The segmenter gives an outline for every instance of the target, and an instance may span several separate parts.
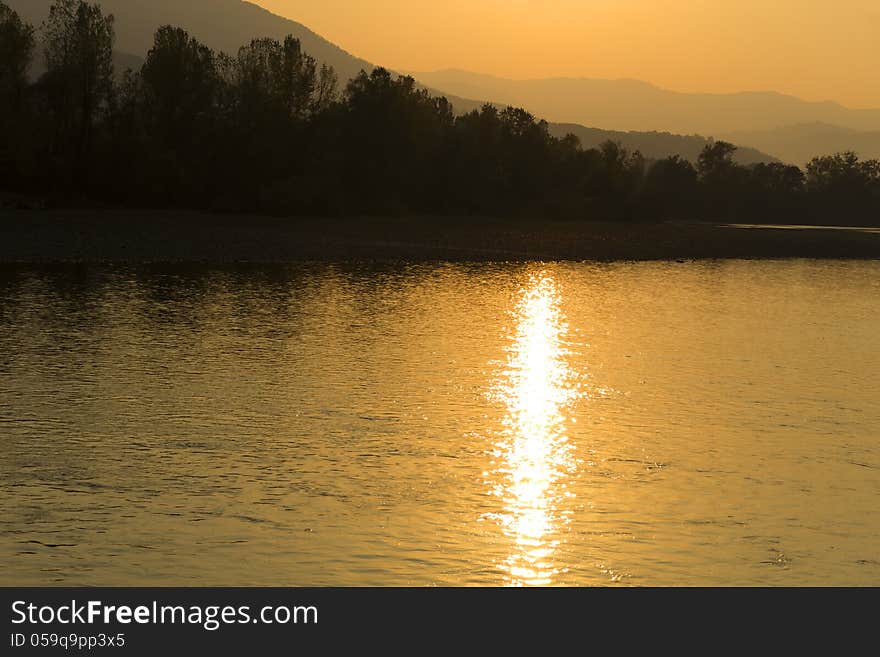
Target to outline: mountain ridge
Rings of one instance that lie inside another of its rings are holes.
[[[824,105],[858,112],[880,110],[880,108],[852,108],[832,99],[814,100],[806,100],[795,95],[777,91],[772,89],[747,89],[731,92],[708,92],[686,91],[670,89],[646,80],[628,77],[610,78],[598,78],[587,76],[555,75],[539,77],[514,78],[485,73],[476,72],[454,67],[450,67],[431,71],[407,71],[407,74],[431,76],[450,74],[464,75],[472,77],[503,82],[531,83],[538,82],[558,82],[563,81],[626,84],[683,96],[759,96],[763,95],[791,99],[811,105]]]
[[[721,138],[740,144],[746,144],[801,166],[815,156],[828,155],[844,151],[854,151],[861,159],[880,159],[880,130],[870,131],[861,131],[822,122],[790,125],[771,130],[757,131],[740,131],[722,135]]]
[[[880,129],[880,109],[852,109],[830,100],[808,101],[775,91],[747,91],[723,93],[692,93],[668,90],[648,82],[629,78],[607,79],[580,77],[555,77],[518,80],[456,69],[444,69],[432,72],[409,72],[426,84],[457,94],[526,106],[550,120],[596,126],[609,130],[669,131],[681,134],[725,134],[741,130],[775,129],[782,126],[819,121],[865,131]]]

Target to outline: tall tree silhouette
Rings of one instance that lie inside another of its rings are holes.
[[[169,144],[188,144],[194,134],[196,122],[213,111],[220,82],[215,65],[215,54],[211,49],[199,42],[182,29],[164,25],[156,32],[153,46],[148,53],[141,70],[145,103],[159,135]]]
[[[736,163],[733,158],[737,146],[725,141],[716,141],[707,145],[699,155],[697,168],[703,192],[703,213],[709,217],[729,217],[739,214],[743,211],[743,193],[744,185],[747,180],[747,170]]]
[[[67,161],[67,174],[82,183],[88,175],[87,158],[91,146],[94,123],[99,113],[104,110],[112,90],[113,74],[112,54],[114,40],[113,17],[103,15],[100,7],[80,0],[56,0],[50,8],[48,19],[43,26],[43,39],[47,68],[43,81],[56,130],[53,151]]]
[[[700,179],[706,182],[721,181],[731,173],[737,165],[732,158],[738,147],[728,142],[722,141],[716,141],[705,146],[698,158],[698,170]]]
[[[431,195],[432,178],[431,174],[441,141],[454,122],[452,108],[445,98],[432,98],[428,92],[417,87],[413,78],[402,76],[395,78],[388,70],[377,68],[369,74],[364,72],[349,82],[345,92],[341,142],[337,145],[348,153],[345,168],[346,183],[356,189],[355,196],[370,212],[420,210],[421,201]]]
[[[24,103],[27,90],[27,70],[32,58],[35,42],[33,26],[25,24],[18,15],[5,4],[0,1],[0,179],[18,179],[19,172],[16,164],[22,157],[22,140],[27,133]]]
[[[805,211],[804,204],[804,191],[805,177],[803,172],[799,167],[777,163],[759,163],[749,169],[746,190],[744,194],[749,216],[757,220],[777,222],[798,216]]]
[[[24,23],[17,14],[4,3],[0,1],[0,117],[4,118],[20,108],[24,92],[27,86],[27,70],[32,60],[35,41],[33,27]]]
[[[697,171],[689,161],[676,155],[656,161],[648,167],[642,188],[640,203],[642,213],[660,219],[679,219],[692,216],[698,191]]]

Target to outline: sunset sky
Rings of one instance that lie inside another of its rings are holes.
[[[873,0],[683,0],[392,0],[256,0],[257,4],[302,23],[359,57],[405,72],[457,68],[515,78],[566,76],[642,79],[667,88],[683,91],[712,91],[775,90],[813,100],[835,100],[851,107],[880,107],[880,2]]]

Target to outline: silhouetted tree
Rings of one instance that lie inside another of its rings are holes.
[[[788,195],[801,193],[804,187],[805,177],[803,172],[799,167],[776,162],[770,163],[759,163],[752,166],[750,170],[751,181],[762,190],[770,194],[781,194]]]
[[[746,168],[737,164],[733,158],[737,146],[724,141],[715,141],[705,146],[698,159],[697,170],[702,189],[703,213],[706,218],[713,218],[719,216],[732,216],[743,212],[744,192],[748,179],[748,172]]]
[[[638,151],[631,153],[618,142],[609,140],[602,143],[599,148],[586,151],[581,161],[582,181],[582,189],[587,198],[590,218],[603,219],[633,219],[637,197],[644,177],[645,163],[644,159]]]
[[[654,162],[647,170],[640,199],[641,213],[648,216],[654,215],[658,219],[686,218],[692,216],[695,209],[695,200],[698,194],[697,171],[689,161],[676,155]]]
[[[828,216],[838,215],[834,218],[847,218],[851,221],[862,221],[866,219],[876,222],[880,212],[880,161],[876,160],[861,161],[854,152],[844,152],[833,155],[814,158],[807,166],[806,177],[807,190],[813,202],[813,210]]]
[[[322,64],[318,74],[317,84],[313,94],[312,104],[314,112],[318,113],[327,109],[335,103],[338,97],[338,77],[333,67],[326,64]]]
[[[440,143],[454,122],[452,108],[445,98],[432,98],[428,92],[417,87],[413,78],[401,76],[396,78],[383,68],[377,68],[369,74],[362,72],[347,85],[341,117],[342,125],[338,147],[347,154],[344,164],[344,183],[350,186],[359,205],[369,212],[398,212],[419,209],[421,199],[431,195],[433,159],[439,152]]]
[[[248,169],[238,176],[237,183],[243,190],[248,202],[268,211],[286,212],[309,204],[304,199],[312,193],[307,187],[315,182],[309,164],[316,132],[312,123],[320,113],[329,109],[335,96],[335,75],[330,67],[318,68],[316,60],[302,51],[300,42],[289,35],[283,42],[268,38],[254,40],[240,49],[225,73],[230,83],[229,123],[226,130],[226,140],[237,158],[244,154],[250,163]]]
[[[99,112],[105,109],[112,89],[113,76],[112,53],[114,39],[113,16],[104,16],[99,6],[79,0],[55,0],[50,9],[48,18],[43,27],[43,43],[45,51],[47,70],[42,82],[56,129],[53,153],[66,161],[67,173],[82,182],[88,171],[86,162],[91,144],[93,127]]]
[[[723,141],[716,141],[705,146],[698,159],[698,171],[700,179],[705,182],[720,181],[728,177],[737,166],[732,157],[737,149],[733,144]]]
[[[775,163],[759,163],[749,168],[748,175],[746,199],[749,215],[755,220],[782,222],[798,218],[803,211],[805,175],[799,167],[773,162]]]
[[[184,30],[165,25],[156,32],[153,46],[148,53],[140,74],[143,83],[144,97],[148,112],[160,136],[169,144],[189,143],[194,131],[196,122],[214,110],[219,81],[215,65],[215,56],[213,51],[193,38]]]
[[[283,42],[272,39],[257,39],[240,49],[235,63],[239,101],[250,116],[256,116],[264,111],[280,112],[287,118],[301,121],[326,108],[336,97],[336,77],[332,68],[325,65],[319,69],[315,59],[302,51],[300,40],[288,35]]]
[[[810,191],[821,193],[854,193],[867,188],[878,181],[880,174],[880,167],[877,160],[860,161],[858,157],[854,152],[849,151],[833,155],[814,158],[807,166],[806,180]]]
[[[0,1],[0,117],[8,117],[11,112],[19,110],[27,84],[27,70],[32,58],[35,43],[33,27],[22,22],[19,16],[4,3]]]
[[[20,162],[23,156],[23,140],[28,138],[27,118],[24,108],[25,95],[27,90],[27,70],[32,58],[34,46],[34,31],[32,27],[22,22],[19,16],[5,4],[0,1],[0,181],[0,185],[7,187],[14,184],[21,185],[21,173]]]
[[[458,117],[454,121],[454,127],[445,145],[442,169],[447,185],[446,206],[451,211],[489,213],[497,206],[497,199],[504,198],[507,188],[500,147],[502,136],[498,109],[488,104],[479,109]]]

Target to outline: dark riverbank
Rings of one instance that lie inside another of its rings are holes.
[[[0,263],[80,262],[264,262],[365,260],[380,261],[418,261],[639,260],[761,258],[829,258],[880,259],[880,231],[780,227],[766,228],[729,227],[709,224],[580,222],[471,218],[348,218],[314,219],[216,215],[176,212],[64,211],[30,211],[0,210]]]

